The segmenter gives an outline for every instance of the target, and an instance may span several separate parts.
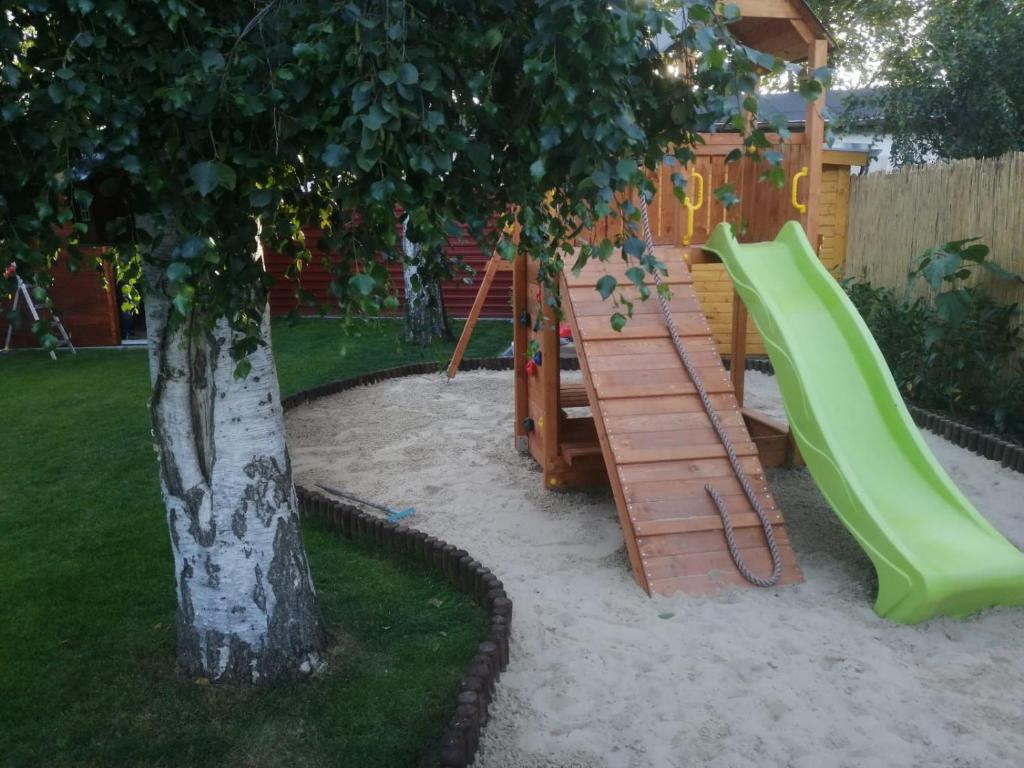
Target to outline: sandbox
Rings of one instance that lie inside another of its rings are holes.
[[[289,442],[297,481],[309,488],[319,481],[392,504],[416,506],[415,526],[476,553],[503,579],[517,610],[512,662],[501,683],[477,763],[485,768],[529,766],[659,767],[692,766],[1017,766],[1024,751],[1024,609],[995,609],[967,619],[937,619],[911,628],[887,622],[873,614],[873,571],[867,558],[827,507],[805,470],[774,470],[768,479],[787,520],[792,544],[807,582],[766,590],[726,589],[716,597],[646,598],[631,576],[613,500],[607,490],[551,493],[539,487],[535,462],[512,449],[512,374],[464,373],[450,385],[440,376],[415,376],[342,393],[293,410],[288,416]],[[1024,545],[1024,477],[926,433],[926,440],[955,481],[984,515],[1018,547]],[[772,378],[750,373],[747,386],[748,401],[765,412],[782,413]]]

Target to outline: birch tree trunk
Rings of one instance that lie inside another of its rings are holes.
[[[405,295],[405,315],[404,334],[406,341],[423,346],[428,346],[439,340],[451,340],[453,335],[449,326],[444,305],[442,287],[438,279],[430,277],[422,271],[423,259],[422,247],[418,244],[410,241],[403,227],[402,241],[404,257],[403,268]]]
[[[179,324],[170,323],[172,309],[162,269],[147,267],[145,303],[152,389],[151,416],[173,553],[177,591],[178,666],[183,674],[222,682],[259,683],[308,674],[319,668],[326,640],[302,538],[288,452],[276,370],[270,347],[268,314],[264,314],[262,331],[267,344],[249,357],[252,367],[248,377],[236,381],[230,351],[231,332],[225,319],[218,319],[212,331],[199,336],[189,332],[194,316]],[[168,237],[158,248],[173,249]]]

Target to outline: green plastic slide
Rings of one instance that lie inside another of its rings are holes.
[[[899,622],[915,623],[939,614],[964,615],[990,606],[1024,604],[1024,554],[997,532],[973,507],[940,466],[913,423],[890,372],[870,332],[840,286],[818,260],[798,222],[788,222],[774,242],[740,245],[727,225],[718,225],[706,247],[719,255],[762,336],[775,369],[793,434],[812,476],[832,508],[872,560],[878,573],[879,587],[875,610],[879,615]]]

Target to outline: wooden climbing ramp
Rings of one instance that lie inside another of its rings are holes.
[[[563,306],[571,324],[597,439],[615,499],[631,566],[639,585],[650,593],[669,595],[678,591],[694,594],[710,593],[724,585],[747,585],[728,552],[721,518],[704,485],[713,484],[726,500],[744,561],[757,575],[770,575],[773,566],[761,525],[732,468],[726,452],[677,353],[656,300],[640,302],[638,291],[624,275],[628,264],[618,261],[607,263],[593,261],[576,277],[567,269],[561,283]],[[784,565],[780,585],[802,581],[778,508],[765,482],[763,466],[694,289],[691,274],[680,248],[656,247],[656,256],[667,265],[672,296],[670,307],[682,338],[746,471],[771,517]],[[633,304],[634,316],[620,333],[610,327],[611,302],[602,300],[595,288],[600,277],[612,274]]]

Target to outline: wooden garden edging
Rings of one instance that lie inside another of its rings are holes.
[[[1024,447],[1002,439],[996,435],[989,433],[934,412],[909,404],[907,406],[916,424],[940,436],[956,445],[983,457],[998,462],[1004,467],[1024,474]]]
[[[437,764],[442,768],[465,768],[472,764],[500,675],[508,666],[511,635],[512,604],[499,578],[464,550],[406,525],[394,523],[296,484],[300,510],[303,517],[316,520],[338,536],[366,541],[397,558],[411,559],[442,575],[458,590],[467,594],[488,612],[488,636],[477,647],[458,686],[453,713],[439,746]],[[436,363],[423,363],[403,366],[321,385],[281,399],[285,411],[325,396],[391,379],[439,372]],[[488,358],[463,361],[462,370],[507,370],[511,368],[511,358]]]

